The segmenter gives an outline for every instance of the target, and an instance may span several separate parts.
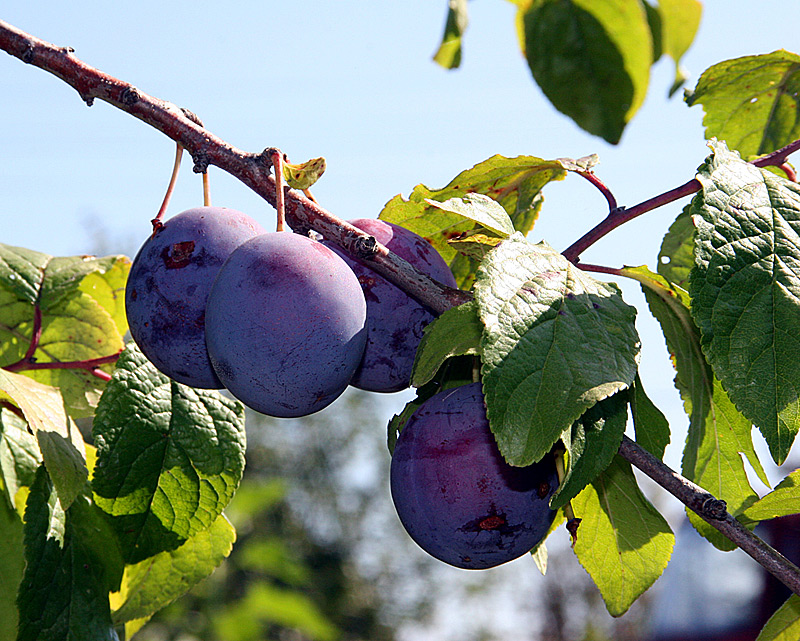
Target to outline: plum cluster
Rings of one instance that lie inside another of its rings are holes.
[[[534,548],[546,535],[556,515],[548,504],[558,485],[557,471],[552,455],[526,467],[512,467],[503,460],[489,427],[480,383],[473,383],[439,392],[424,402],[406,423],[397,440],[390,468],[391,493],[399,518],[412,539],[429,554],[453,566],[468,569],[485,569],[516,559]]]
[[[414,356],[424,326],[434,318],[428,310],[364,265],[337,253],[327,243],[285,232],[268,232],[243,213],[225,208],[203,207],[184,211],[165,222],[147,239],[134,259],[126,289],[126,307],[131,336],[143,352],[158,369],[180,383],[203,388],[226,388],[250,408],[279,418],[309,415],[332,403],[350,384],[373,391],[390,392],[408,387]],[[439,254],[424,239],[398,226],[376,220],[353,221],[419,269],[447,285],[455,286],[453,275]]]

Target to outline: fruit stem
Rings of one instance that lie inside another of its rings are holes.
[[[576,518],[570,500],[562,507],[566,518],[566,528],[570,534],[572,542],[571,544],[573,548],[577,542],[577,533],[581,518]],[[554,454],[556,469],[559,483],[559,487],[563,484],[566,474],[564,461],[565,451],[563,447],[560,446],[554,449]]]
[[[170,200],[176,183],[180,167],[183,151],[183,147],[178,143],[176,146],[176,152],[171,176],[168,187],[160,208],[155,217],[151,221],[153,225],[153,233],[163,224],[161,222]]]
[[[272,161],[273,168],[276,186],[276,200],[277,222],[276,229],[279,233],[285,230],[285,209],[284,194],[283,171],[283,163],[284,159],[283,154],[279,149],[272,149],[270,152],[270,157]]]
[[[207,171],[202,173],[203,191],[203,198],[205,207],[210,207],[211,205],[209,176]]]
[[[610,189],[591,171],[578,171],[577,173],[588,181],[598,189],[603,195],[605,197],[609,207],[609,211],[612,211],[618,208],[618,205],[616,199]]]

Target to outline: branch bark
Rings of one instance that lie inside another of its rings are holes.
[[[196,172],[203,172],[211,164],[232,175],[258,194],[274,207],[277,202],[275,181],[271,173],[270,148],[260,153],[250,153],[239,150],[208,131],[187,113],[170,103],[156,98],[79,60],[70,48],[58,47],[28,34],[0,20],[0,49],[21,60],[55,75],[74,88],[89,106],[96,99],[104,101],[152,126],[182,146],[192,155]],[[301,193],[286,188],[284,192],[287,221],[294,230],[303,233],[313,229],[351,254],[369,262],[377,272],[438,313],[471,299],[470,293],[446,287],[430,279],[368,235],[324,209]],[[650,477],[738,545],[794,592],[800,595],[800,570],[734,519],[725,509],[725,504],[678,474],[626,437],[619,449],[619,454]],[[583,249],[625,221],[697,190],[696,180],[690,182],[627,210],[615,208],[606,220],[569,248],[565,254],[575,262]],[[800,147],[799,141],[756,162],[760,166],[783,163],[788,155]]]

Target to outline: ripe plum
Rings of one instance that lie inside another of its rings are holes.
[[[558,484],[554,459],[550,455],[528,467],[512,467],[503,460],[489,427],[480,383],[473,383],[440,392],[423,403],[407,422],[396,443],[390,470],[392,496],[399,518],[412,539],[433,557],[460,568],[479,569],[494,567],[523,555],[537,545],[548,531],[556,513],[549,508],[549,501]]]
[[[320,242],[288,232],[272,232],[250,239],[235,250],[220,270],[209,296],[206,315],[206,341],[212,364],[225,387],[245,404],[262,413],[280,417],[304,416],[322,409],[338,397],[346,388],[362,357],[366,335],[366,303],[357,279],[342,259]]]
[[[134,259],[126,287],[126,312],[131,335],[144,354],[158,369],[178,382],[201,388],[222,388],[221,384],[212,367],[206,349],[204,323],[207,296],[219,269],[234,249],[244,241],[266,231],[255,221],[239,211],[216,207],[201,207],[187,210],[167,220],[143,245]]]
[[[367,342],[362,361],[351,383],[355,387],[374,392],[393,392],[408,388],[416,351],[425,326],[435,318],[430,311],[363,263],[352,258],[331,245],[341,255],[358,277],[367,302]],[[369,234],[422,272],[445,285],[456,287],[456,282],[448,266],[436,250],[422,237],[397,225],[376,219],[357,219],[349,222]]]

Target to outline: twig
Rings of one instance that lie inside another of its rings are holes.
[[[175,105],[146,94],[129,83],[122,81],[86,64],[76,57],[70,48],[58,47],[24,32],[0,20],[0,49],[21,60],[55,75],[74,88],[89,106],[96,99],[102,100],[148,124],[179,144],[191,154],[195,162],[194,170],[201,174],[208,165],[214,165],[238,179],[273,206],[277,204],[275,181],[269,173],[271,162],[262,153],[248,153],[236,148],[205,129]],[[373,269],[434,311],[438,313],[472,299],[468,293],[435,282],[361,230],[335,216],[298,192],[288,191],[286,195],[286,217],[290,226],[299,232],[313,229],[351,254],[364,247],[372,248],[359,254]]]
[[[800,569],[785,557],[754,534],[728,512],[725,503],[677,473],[626,436],[624,436],[618,452],[621,456],[648,476],[728,538],[796,594],[800,595]]]
[[[576,173],[583,177],[598,189],[604,196],[608,204],[610,212],[617,209],[618,205],[616,199],[610,189],[591,171],[577,171]]]

